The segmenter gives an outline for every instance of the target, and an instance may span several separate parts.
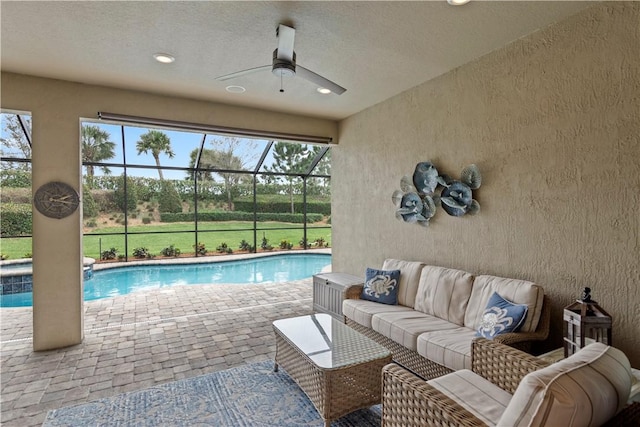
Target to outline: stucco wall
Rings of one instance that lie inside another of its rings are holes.
[[[97,111],[222,126],[331,137],[336,139],[338,125],[333,121],[309,118],[254,109],[229,106],[172,97],[157,96],[139,92],[87,85],[3,72],[1,77],[2,89],[1,108],[25,111],[32,113],[32,129],[33,193],[45,182],[60,181],[73,185],[81,195],[80,136],[80,118],[97,118]],[[67,346],[81,342],[83,335],[82,246],[81,207],[72,216],[59,220],[45,217],[34,210],[33,228],[34,350],[43,350]]]
[[[363,275],[366,266],[379,266],[386,257],[425,261],[431,264],[463,269],[476,274],[489,274],[533,280],[543,285],[553,301],[551,340],[546,348],[561,346],[562,308],[575,300],[586,285],[592,288],[593,298],[614,317],[613,344],[625,351],[634,366],[640,367],[640,54],[640,3],[616,3],[602,3],[340,122],[340,145],[333,150],[332,186],[333,196],[333,270]],[[475,162],[483,175],[483,184],[475,194],[482,207],[479,216],[454,218],[439,209],[429,229],[396,221],[391,196],[403,175],[412,173],[417,161],[432,160],[442,172],[458,178],[462,167]]]

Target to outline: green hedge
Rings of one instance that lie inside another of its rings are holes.
[[[32,235],[32,208],[31,204],[21,204],[7,203],[2,205],[2,214],[0,217],[0,232],[1,236],[6,237],[25,235]]]
[[[260,200],[258,199],[256,208],[257,212],[270,213],[290,212],[291,205],[290,201],[280,200]],[[331,202],[315,201],[307,200],[307,213],[316,213],[324,215],[331,215]],[[238,211],[243,211],[248,212],[253,211],[254,207],[253,200],[234,200],[234,208]],[[294,208],[296,212],[302,213],[304,210],[304,203],[294,199]]]
[[[212,212],[198,212],[198,221],[253,221],[253,212],[231,211],[216,211]],[[304,214],[268,213],[258,213],[257,218],[258,221],[271,221],[295,223],[304,223]],[[194,221],[194,213],[160,213],[160,222],[185,222]],[[323,214],[307,214],[307,223],[320,222],[323,218]]]
[[[171,181],[161,181],[161,189],[158,197],[159,207],[160,212],[174,213],[178,213],[182,212],[182,201],[180,196]]]

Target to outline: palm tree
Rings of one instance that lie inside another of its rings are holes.
[[[158,170],[160,180],[163,180],[162,170],[160,168],[160,161],[159,157],[162,152],[170,158],[174,158],[174,153],[171,148],[171,143],[169,137],[163,132],[155,130],[149,130],[148,132],[140,136],[140,140],[136,142],[137,153],[139,154],[152,152],[151,153],[155,160]]]
[[[81,130],[82,148],[82,158],[83,162],[97,162],[115,157],[115,142],[109,141],[110,134],[106,131],[95,125],[83,125]],[[86,164],[87,172],[87,183],[89,187],[93,187],[94,169],[94,165]],[[105,174],[111,173],[107,166],[101,168]]]

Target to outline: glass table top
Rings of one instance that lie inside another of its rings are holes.
[[[388,356],[391,354],[387,349],[327,314],[314,314],[310,315],[278,320],[273,322],[273,327],[283,338],[296,347],[308,357],[319,367],[325,369],[331,369],[338,368],[353,364],[366,362]]]

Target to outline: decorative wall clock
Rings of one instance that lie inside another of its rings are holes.
[[[37,210],[44,215],[51,218],[61,219],[70,215],[79,207],[79,196],[75,189],[69,185],[62,182],[50,182],[41,186],[36,192],[34,198],[34,204]]]

